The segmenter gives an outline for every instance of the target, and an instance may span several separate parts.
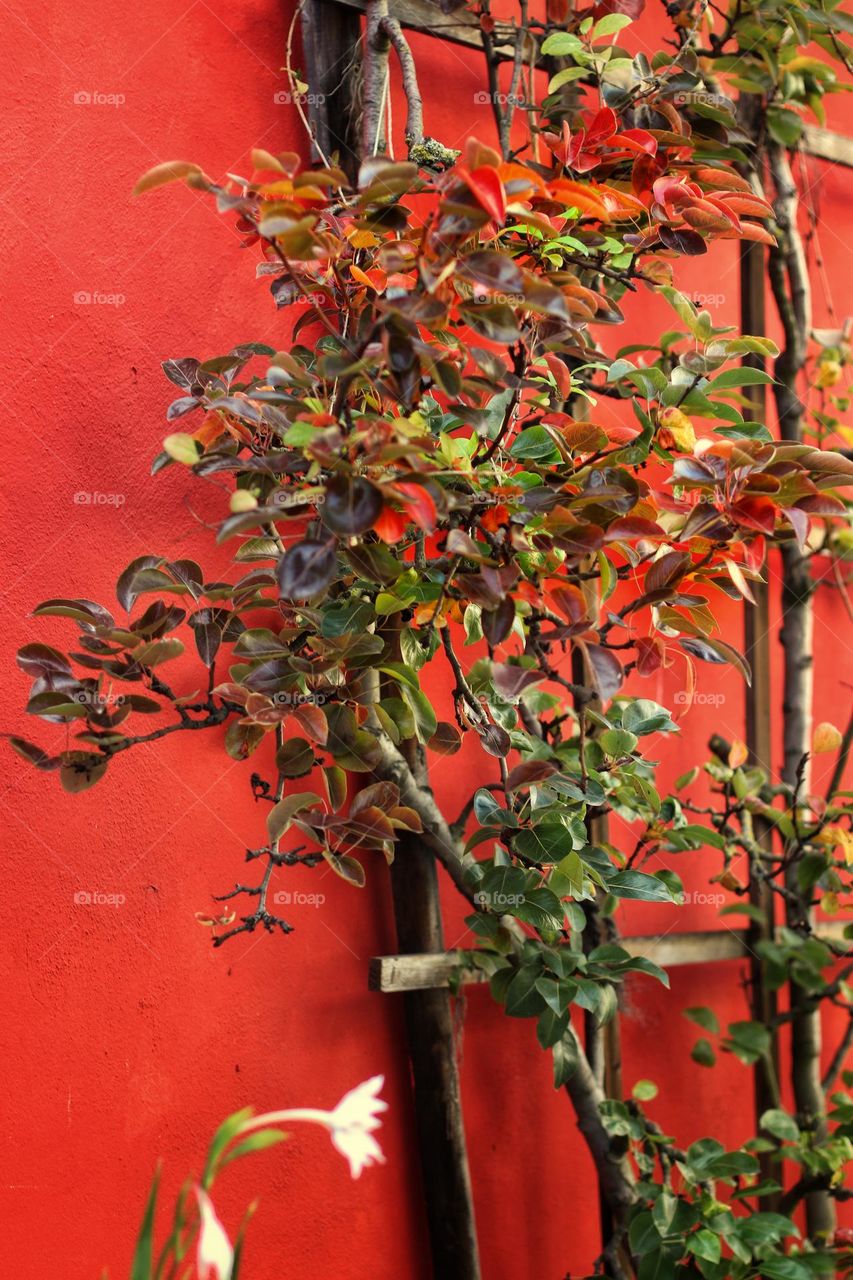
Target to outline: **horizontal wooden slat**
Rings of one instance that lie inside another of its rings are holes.
[[[438,5],[426,0],[389,0],[389,15],[397,19],[403,27],[474,49],[482,52],[482,43],[479,23],[472,13],[465,10],[449,14],[443,13]],[[325,3],[339,3],[362,12],[367,8],[366,0],[324,0]],[[509,51],[501,48],[501,57],[507,56]]]
[[[619,938],[617,943],[632,955],[650,959],[665,968],[704,963],[713,963],[738,958],[747,954],[746,930],[714,930],[660,935]],[[375,957],[370,962],[368,988],[385,992],[399,992],[448,986],[452,975],[460,964],[461,952]],[[821,926],[820,935],[829,938],[841,938],[843,925],[837,922],[827,922]],[[472,968],[465,972],[464,980],[466,984],[486,981],[486,976],[480,969]]]
[[[368,989],[389,992],[401,992],[428,988],[447,987],[452,973],[459,966],[460,957],[458,953],[422,954],[377,957],[370,960]],[[471,969],[466,972],[465,983],[485,981],[486,976],[481,970]]]
[[[842,135],[820,127],[806,125],[803,132],[803,148],[807,154],[853,168],[853,140]]]

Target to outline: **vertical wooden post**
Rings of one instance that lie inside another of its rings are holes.
[[[336,151],[340,166],[352,179],[358,168],[359,152],[355,89],[360,69],[361,16],[357,10],[330,0],[302,0],[301,15],[302,44],[309,90],[308,99],[308,114],[317,147],[329,160]]]
[[[407,992],[403,997],[412,1077],[417,1135],[435,1280],[481,1280],[471,1182],[466,1148],[450,992],[441,988]],[[436,862],[431,852],[419,846],[416,836],[398,840],[391,878],[399,951],[404,954],[444,951]]]
[[[761,911],[761,919],[750,920],[747,936],[750,977],[750,997],[751,1017],[771,1027],[771,1043],[767,1060],[759,1059],[754,1068],[754,1099],[756,1119],[766,1110],[778,1105],[779,1055],[777,1034],[772,1029],[777,1010],[776,994],[766,985],[762,961],[756,952],[756,943],[774,937],[774,894],[767,881],[751,873],[749,885],[750,902]],[[746,741],[751,762],[760,766],[771,776],[773,749],[771,714],[769,591],[767,583],[754,583],[755,606],[744,603],[744,651],[752,671],[752,684],[746,689]],[[741,332],[760,337],[765,333],[765,301],[766,273],[764,247],[757,243],[745,241],[740,247]],[[757,421],[765,421],[767,404],[764,385],[743,387]],[[768,847],[771,838],[767,824],[756,816],[754,827],[756,841],[762,848]],[[762,1177],[775,1177],[779,1171],[762,1156]],[[747,356],[743,362],[763,367],[761,357]],[[768,1209],[775,1208],[768,1199],[764,1203]]]
[[[403,996],[424,1199],[435,1280],[481,1280],[470,1174],[466,1146],[450,993],[446,988],[409,991]],[[302,0],[302,38],[309,89],[309,117],[316,144],[330,160],[337,151],[339,164],[351,178],[356,174],[361,156],[356,105],[361,43],[361,16],[357,10],[331,0]],[[405,833],[398,843],[390,874],[399,953],[444,953],[437,870],[434,855]],[[419,781],[426,781],[417,772],[422,762],[413,755],[410,761]],[[395,645],[396,636],[385,637]]]

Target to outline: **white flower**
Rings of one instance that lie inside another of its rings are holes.
[[[384,1156],[372,1132],[382,1125],[377,1115],[387,1109],[388,1104],[377,1096],[384,1083],[384,1076],[378,1075],[364,1082],[346,1094],[332,1112],[316,1109],[293,1109],[267,1113],[250,1119],[241,1127],[241,1134],[247,1130],[295,1121],[303,1121],[317,1123],[328,1129],[334,1146],[349,1161],[351,1176],[357,1180],[363,1169],[375,1163],[385,1163]]]
[[[331,1135],[333,1144],[350,1163],[351,1176],[357,1180],[363,1169],[375,1163],[385,1163],[384,1156],[372,1132],[382,1125],[377,1114],[387,1109],[387,1104],[377,1096],[384,1083],[384,1076],[380,1075],[368,1080],[346,1094],[331,1114]]]
[[[200,1222],[197,1251],[197,1268],[199,1280],[231,1280],[234,1252],[225,1230],[217,1215],[209,1196],[201,1187],[197,1187],[196,1192],[200,1214]]]

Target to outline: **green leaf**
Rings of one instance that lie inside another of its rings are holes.
[[[402,663],[390,662],[377,667],[380,672],[393,676],[403,688],[407,687],[420,692],[420,684],[418,674],[410,667]]]
[[[804,123],[800,116],[794,111],[786,108],[772,106],[767,110],[766,117],[768,130],[775,141],[786,147],[794,147],[802,135]]]
[[[516,439],[510,450],[511,456],[516,459],[531,460],[545,464],[559,461],[559,453],[552,437],[545,428],[537,425],[522,431]]]
[[[763,337],[758,337],[749,335],[729,340],[726,345],[729,356],[745,354],[757,354],[762,356],[776,358],[779,354],[779,349],[776,343],[771,339]]]
[[[626,870],[617,873],[607,880],[607,890],[616,897],[641,901],[672,903],[673,899],[670,890],[663,881],[654,876],[633,870]]]
[[[715,1065],[716,1057],[714,1050],[710,1042],[704,1038],[700,1038],[693,1047],[691,1051],[691,1057],[693,1061],[702,1066],[707,1067],[711,1067]]]
[[[521,966],[513,977],[507,989],[505,1003],[506,1014],[513,1017],[527,1017],[541,1012],[544,1000],[535,985],[542,971],[537,966]]]
[[[532,889],[526,890],[522,900],[513,906],[508,907],[509,914],[541,931],[558,931],[563,923],[563,913],[559,897],[547,886],[541,885]]]
[[[646,1254],[641,1260],[638,1275],[638,1280],[675,1280],[677,1273],[677,1264],[683,1252],[682,1248],[662,1247],[657,1250]]]
[[[557,32],[548,36],[541,46],[541,52],[545,55],[558,57],[573,54],[585,54],[585,48],[581,40],[576,36],[567,32]]]
[[[622,727],[635,735],[642,736],[655,732],[676,732],[677,727],[672,720],[669,711],[655,702],[647,699],[638,698],[624,706],[622,714]]]
[[[130,1275],[130,1280],[152,1280],[153,1248],[153,1234],[160,1175],[159,1166],[153,1179],[133,1257]]]
[[[591,33],[591,38],[596,39],[600,37],[616,34],[624,28],[632,23],[633,19],[626,14],[615,12],[607,14],[596,22]]]
[[[747,385],[758,385],[769,384],[773,382],[773,378],[764,371],[747,366],[743,366],[725,371],[714,378],[708,389],[713,392],[725,389]]]
[[[204,1170],[201,1181],[201,1185],[204,1190],[209,1190],[219,1165],[220,1159],[226,1147],[235,1138],[245,1122],[252,1117],[253,1111],[251,1107],[247,1107],[231,1115],[224,1120],[215,1133],[210,1144]]]
[[[563,823],[546,820],[535,827],[522,830],[513,839],[513,847],[518,854],[537,862],[560,862],[577,843],[572,834]]]
[[[769,1050],[771,1037],[768,1028],[761,1023],[754,1021],[740,1021],[728,1025],[729,1037],[725,1045],[744,1063],[750,1066]]]
[[[658,1095],[659,1091],[658,1087],[652,1080],[642,1079],[636,1082],[632,1090],[632,1096],[639,1101],[649,1101],[654,1099]]]
[[[268,1128],[257,1130],[236,1145],[224,1155],[220,1163],[220,1168],[234,1160],[248,1154],[269,1148],[287,1139],[288,1135],[279,1129]]]
[[[766,1280],[812,1280],[812,1274],[809,1268],[794,1258],[780,1255],[767,1259],[763,1259],[760,1264],[762,1277]]]
[[[241,1222],[234,1240],[233,1259],[230,1280],[238,1280],[241,1272],[242,1255],[246,1232],[250,1221],[257,1209],[257,1202],[253,1202],[248,1207]]]
[[[500,821],[501,809],[491,791],[481,787],[475,794],[473,803],[475,816],[481,825],[487,825]]]
[[[632,754],[638,744],[638,739],[635,734],[624,729],[608,729],[601,733],[596,740],[607,755],[614,759]]]
[[[760,1127],[780,1139],[786,1139],[792,1141],[798,1141],[801,1132],[792,1116],[782,1109],[769,1109],[760,1116]]]
[[[582,78],[588,74],[588,67],[584,66],[574,66],[565,68],[552,77],[548,85],[548,93],[553,94],[564,85],[575,81]]]
[[[712,1263],[719,1262],[721,1255],[721,1246],[719,1237],[707,1228],[702,1228],[695,1233],[688,1236],[686,1242],[688,1251],[697,1257]]]
[[[657,290],[671,305],[685,325],[692,331],[697,319],[697,310],[693,303],[684,295],[677,290],[669,286],[662,286]]]
[[[414,717],[417,737],[422,744],[426,744],[436,731],[438,722],[431,702],[427,695],[420,689],[403,683],[401,690],[404,700],[409,706]]]
[[[584,866],[579,854],[573,850],[557,863],[553,870],[549,879],[549,884],[558,893],[564,882],[569,894],[573,896],[579,896],[583,893],[584,881]],[[564,896],[561,892],[559,896]]]
[[[569,1015],[568,1010],[558,1014],[552,1008],[548,1007],[541,1013],[537,1022],[537,1038],[540,1045],[543,1049],[553,1048],[563,1038],[569,1022]]]
[[[711,1176],[726,1179],[732,1179],[742,1176],[751,1176],[759,1171],[759,1162],[755,1157],[746,1152],[725,1152],[710,1161],[707,1171]]]
[[[573,1034],[566,1036],[555,1044],[552,1050],[555,1088],[561,1088],[571,1077],[577,1068],[578,1062],[577,1042]]]
[[[719,1034],[720,1027],[718,1019],[712,1008],[705,1006],[693,1006],[683,1010],[683,1016],[703,1029],[713,1034]]]
[[[737,1223],[737,1233],[741,1240],[751,1249],[755,1249],[778,1242],[789,1236],[800,1237],[800,1230],[791,1219],[784,1215],[772,1212],[759,1212],[751,1214],[748,1218],[739,1219]]]
[[[631,1253],[637,1257],[641,1257],[660,1248],[660,1236],[651,1212],[644,1210],[632,1219],[629,1230],[629,1242]]]

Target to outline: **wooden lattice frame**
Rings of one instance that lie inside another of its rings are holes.
[[[445,952],[435,862],[427,850],[420,856],[396,860],[391,877],[399,955],[373,958],[368,980],[371,990],[401,994],[404,999],[421,1167],[434,1275],[442,1280],[481,1280],[462,1111],[449,985],[459,970],[460,954]],[[359,160],[357,113],[357,57],[368,0],[302,0],[299,7],[306,75],[310,87],[309,120],[319,156],[337,155],[341,166],[353,175]],[[764,881],[750,883],[750,900],[763,914],[745,930],[721,930],[619,939],[629,953],[647,956],[665,967],[747,958],[749,962],[749,995],[752,1017],[772,1026],[776,995],[766,987],[754,943],[775,933],[773,892]],[[744,650],[754,677],[746,695],[745,738],[752,759],[770,769],[773,753],[770,713],[770,625],[767,587],[755,584],[756,606],[743,606]],[[477,18],[452,0],[387,0],[389,13],[402,27],[482,53],[482,34]],[[740,250],[740,317],[742,333],[765,334],[765,253],[763,245],[744,243]],[[853,168],[853,140],[823,128],[805,126],[800,146],[806,155]],[[604,1078],[610,1097],[622,1091],[618,1014],[605,1041]],[[754,1066],[754,1102],[756,1118],[773,1104],[774,1095],[765,1060]],[[765,387],[745,387],[759,421],[765,417]],[[778,1068],[778,1042],[774,1035],[769,1055],[771,1072]],[[496,47],[494,53],[501,61],[513,58],[513,47]],[[483,974],[471,969],[463,974],[464,983],[482,981]],[[837,934],[836,928],[824,928],[827,936]]]

